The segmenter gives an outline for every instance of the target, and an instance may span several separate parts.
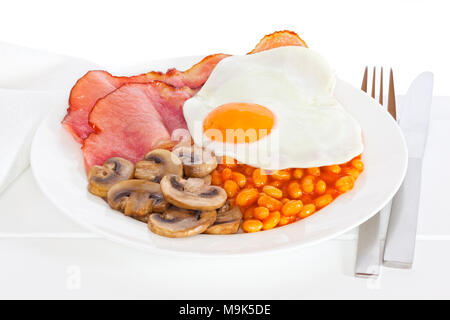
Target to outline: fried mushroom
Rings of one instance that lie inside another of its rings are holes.
[[[145,180],[132,179],[119,182],[110,189],[107,196],[107,200],[111,208],[123,212],[124,214],[144,221],[148,214],[154,212],[163,212],[167,209],[168,204],[163,195],[159,184]]]
[[[218,214],[218,215],[222,215],[231,209],[231,204],[229,200],[227,200],[223,206],[217,209],[216,210]]]
[[[89,192],[100,197],[105,198],[110,188],[115,184],[121,181],[125,180],[132,179],[134,174],[134,167],[133,163],[125,159],[118,157],[114,157],[105,161],[105,163],[101,166],[95,165],[91,167],[88,176],[88,182],[89,180],[88,189]]]
[[[206,175],[208,176],[205,176],[201,178],[204,182],[204,184],[209,185],[211,185],[212,181],[212,176],[210,175]]]
[[[166,200],[170,203],[181,208],[195,210],[214,210],[223,206],[227,198],[227,195],[224,189],[216,186],[208,186],[203,179],[195,178],[184,179],[176,175],[165,175],[161,181],[161,190]]]
[[[239,207],[235,206],[235,207],[227,211],[222,210],[218,209],[218,213],[215,221],[213,225],[208,228],[205,232],[207,234],[214,234],[218,235],[229,234],[233,234],[237,232],[240,226],[241,221],[242,217],[242,213]]]
[[[184,167],[184,172],[187,177],[191,177],[200,178],[204,177],[211,173],[217,166],[217,161],[215,156],[211,152],[196,146],[182,146],[174,149],[173,152],[176,156],[180,158],[183,163]]]
[[[214,223],[217,214],[215,210],[204,211],[188,210],[172,206],[163,214],[150,214],[148,221],[148,226],[151,231],[159,235],[167,237],[176,238],[186,237],[202,233]]]
[[[182,176],[183,172],[183,165],[180,159],[176,155],[169,151],[164,149],[155,149],[146,154],[143,161],[136,162],[135,177],[139,179],[145,179],[151,181],[157,182],[159,183],[164,175],[169,174],[174,174]]]

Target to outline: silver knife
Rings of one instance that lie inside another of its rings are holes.
[[[425,149],[428,132],[428,127],[430,115],[430,108],[432,100],[433,82],[433,74],[430,72],[424,72],[415,79],[408,90],[405,100],[400,119],[399,124],[404,134],[408,149],[408,167],[406,175],[402,185],[392,201],[392,205],[387,232],[384,250],[383,263],[386,267],[401,268],[411,268],[413,263],[415,247],[421,183],[422,161]]]

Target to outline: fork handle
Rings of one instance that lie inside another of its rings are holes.
[[[408,269],[412,267],[414,256],[416,237],[420,197],[421,185],[422,159],[416,158],[409,158],[408,163],[408,167],[405,179],[399,190],[393,199],[391,213],[385,242],[383,264],[388,267]]]
[[[380,219],[381,211],[361,225],[359,227],[357,254],[355,268],[355,276],[365,278],[378,278],[380,271],[380,241],[379,237],[380,229]]]

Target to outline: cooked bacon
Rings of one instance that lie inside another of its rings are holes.
[[[105,96],[116,89],[121,86],[123,82],[123,78],[118,77],[114,77],[105,71],[90,71],[78,80],[73,88],[72,88],[69,99],[69,107],[66,115],[62,122],[64,127],[74,138],[78,142],[82,144],[84,139],[92,132],[92,128],[88,124],[89,113],[98,99]]]
[[[145,84],[131,83],[125,84],[97,102],[89,117],[89,122],[94,131],[84,140],[83,155],[87,172],[92,165],[102,164],[111,157],[122,157],[134,162],[141,160],[148,151],[162,143],[173,140],[173,135],[179,135],[179,131],[183,129],[187,131],[187,126],[182,113],[182,106],[184,102],[195,94],[196,90],[187,87],[177,88],[159,81],[154,81]]]
[[[229,56],[225,54],[216,54],[214,55],[209,55],[186,71],[179,71],[176,69],[171,69],[159,79],[157,79],[177,87],[187,86],[193,89],[198,89],[202,87],[217,64],[223,59]]]
[[[271,34],[265,36],[256,46],[249,54],[255,53],[275,48],[285,46],[300,46],[307,47],[306,43],[293,31],[283,30],[285,31],[278,31]]]
[[[73,136],[81,144],[93,130],[88,122],[89,114],[97,100],[104,97],[108,94],[126,83],[147,83],[154,80],[158,80],[179,88],[186,86],[195,89],[201,87],[206,81],[217,63],[228,55],[222,54],[217,54],[208,56],[198,63],[185,71],[179,71],[175,69],[170,69],[165,73],[152,71],[148,73],[130,77],[115,77],[105,71],[90,71],[80,78],[72,89],[70,94],[68,111],[63,121],[63,125]]]

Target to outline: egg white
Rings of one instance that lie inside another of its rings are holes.
[[[304,168],[343,163],[362,153],[363,147],[360,125],[333,96],[336,79],[334,72],[323,58],[312,49],[294,46],[287,46],[273,49],[254,54],[242,56],[232,56],[224,59],[217,65],[200,91],[193,97],[185,102],[183,109],[188,128],[196,144],[212,151],[218,156],[228,155],[243,163],[265,169]],[[268,136],[252,143],[231,144],[211,140],[203,133],[203,122],[206,116],[217,107],[231,102],[254,103],[264,106],[272,111],[275,116],[275,125]]]

